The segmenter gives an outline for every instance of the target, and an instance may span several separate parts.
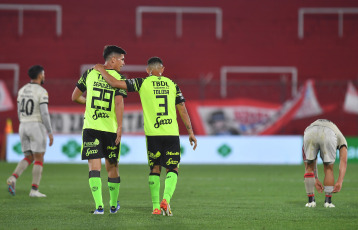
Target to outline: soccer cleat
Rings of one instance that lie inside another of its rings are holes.
[[[305,206],[308,207],[316,207],[316,202],[314,201],[311,202],[306,204]]]
[[[164,216],[173,216],[172,212],[171,211],[169,203],[165,200],[167,199],[163,199],[161,203],[160,202],[160,207],[162,211]]]
[[[334,208],[335,206],[335,205],[331,203],[327,203],[327,201],[324,205],[325,208]]]
[[[161,215],[161,210],[160,210],[156,208],[156,209],[153,210],[152,214],[157,215]]]
[[[46,195],[42,193],[41,193],[37,190],[31,189],[29,196],[32,197],[46,197]]]
[[[10,176],[7,180],[8,190],[10,194],[14,196],[15,194],[16,178],[14,176]]]
[[[95,214],[104,214],[104,210],[101,205],[100,207],[99,205],[98,209],[97,209],[92,213]]]
[[[120,208],[119,201],[117,201],[117,207],[113,206],[110,208],[110,213],[115,214],[113,213],[117,213],[117,212]]]

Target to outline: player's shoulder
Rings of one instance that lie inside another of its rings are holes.
[[[125,76],[116,70],[114,69],[106,69],[107,72],[117,79],[121,80],[125,80],[126,78]]]

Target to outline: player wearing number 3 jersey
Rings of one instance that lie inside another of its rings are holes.
[[[100,176],[101,166],[101,158],[105,158],[105,164],[108,175],[108,184],[110,195],[110,213],[116,213],[119,208],[118,199],[120,183],[120,178],[118,170],[118,162],[120,155],[120,145],[122,128],[123,108],[123,98],[127,95],[125,90],[119,90],[108,85],[99,72],[93,69],[89,69],[80,78],[72,95],[72,100],[78,103],[86,105],[82,137],[83,138],[82,149],[82,160],[88,160],[89,170],[89,183],[96,206],[95,214],[103,214],[102,185]],[[106,46],[103,53],[105,63],[108,67],[107,71],[114,76],[118,80],[123,80],[125,79],[119,72],[124,63],[124,56],[126,53],[122,48],[115,46]],[[86,91],[87,92],[86,99],[82,94]]]
[[[195,151],[197,145],[197,141],[194,135],[189,116],[184,104],[185,100],[179,88],[173,81],[166,77],[162,76],[164,69],[162,60],[156,56],[148,60],[147,73],[150,75],[146,78],[136,78],[124,81],[118,81],[106,71],[103,65],[97,64],[94,68],[101,72],[106,81],[113,87],[117,88],[126,89],[130,92],[139,92],[143,109],[144,121],[144,129],[146,136],[148,161],[151,171],[149,177],[149,184],[153,206],[153,214],[162,214],[168,216],[172,215],[169,203],[172,197],[176,187],[180,160],[180,150],[179,131],[177,122],[176,109],[177,109],[187,129],[189,136],[189,140]],[[163,198],[160,204],[160,179],[161,167],[165,167],[167,173]]]
[[[46,149],[47,136],[45,131],[47,131],[49,138],[49,146],[51,146],[53,142],[53,138],[52,131],[48,109],[48,101],[49,99],[47,91],[41,86],[44,83],[45,77],[44,67],[38,65],[34,65],[28,70],[28,74],[31,79],[31,82],[22,87],[18,92],[17,103],[17,110],[20,123],[19,130],[22,150],[25,156],[24,159],[19,162],[13,174],[7,179],[9,194],[15,195],[16,180],[30,164],[34,161],[32,173],[33,178],[32,183],[32,187],[30,193],[30,197],[46,197],[46,195],[39,192],[38,188],[42,175],[44,156]]]

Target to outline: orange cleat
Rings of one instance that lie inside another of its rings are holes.
[[[163,215],[168,216],[173,216],[172,212],[171,211],[169,203],[165,200],[167,199],[163,199],[160,205],[160,207],[163,213]]]
[[[161,210],[160,210],[156,208],[156,209],[153,210],[152,214],[157,215],[161,215]]]

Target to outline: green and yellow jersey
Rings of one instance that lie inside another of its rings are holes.
[[[178,104],[185,101],[185,100],[178,86],[169,78],[162,76],[150,76],[145,78],[135,78],[126,80],[127,88],[128,92],[138,92],[140,95],[143,110],[144,122],[144,131],[147,136],[179,136],[179,130],[177,121],[176,104]]]
[[[115,110],[115,104],[114,97],[120,95],[126,98],[127,94],[126,91],[114,88],[111,87],[104,79],[99,72],[93,69],[88,69],[82,76],[77,83],[76,86],[83,92],[87,91],[86,102],[86,108],[85,112],[83,129],[91,129],[108,132],[116,133],[117,129],[117,122]],[[124,80],[127,79],[115,70],[105,70],[118,80]]]

